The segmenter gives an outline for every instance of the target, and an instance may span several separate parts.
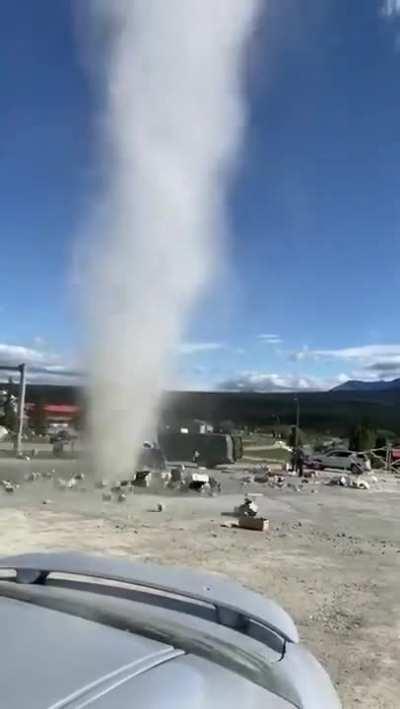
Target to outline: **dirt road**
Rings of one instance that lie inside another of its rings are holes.
[[[0,492],[0,550],[2,554],[42,549],[75,549],[126,556],[130,558],[197,567],[226,574],[282,604],[293,616],[304,639],[329,670],[346,708],[393,709],[399,704],[400,678],[398,670],[400,663],[400,528],[399,524],[400,486],[396,481],[388,481],[366,491],[307,485],[302,493],[258,485],[260,511],[271,520],[271,532],[262,533],[226,528],[221,525],[241,498],[239,481],[229,475],[230,489],[238,491],[212,498],[182,495],[163,498],[165,511],[154,512],[159,495],[132,494],[124,504],[102,502],[101,493],[85,480],[86,492],[57,492],[52,481],[25,483],[12,496]],[[52,499],[49,505],[42,505],[43,499]]]

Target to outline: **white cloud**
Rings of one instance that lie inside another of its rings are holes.
[[[28,381],[37,381],[53,383],[73,383],[73,379],[78,380],[81,375],[77,370],[64,361],[60,355],[39,349],[27,347],[19,345],[0,343],[0,366],[5,367],[15,367],[23,363],[27,364],[27,375]],[[12,370],[0,371],[1,378],[4,380],[9,374],[14,375]]]
[[[15,345],[0,343],[0,364],[3,366],[8,365],[15,366],[24,363],[31,365],[43,365],[46,363],[51,363],[56,364],[60,359],[55,355],[43,352],[42,350]]]
[[[381,11],[382,16],[390,19],[396,17],[400,15],[400,0],[382,0]]]
[[[400,34],[398,30],[399,25],[400,13],[400,0],[381,0],[381,4],[379,8],[380,14],[383,19],[394,26],[394,51],[399,54],[400,48]]]
[[[257,336],[257,338],[267,344],[271,344],[272,345],[277,344],[281,344],[282,342],[282,338],[277,334],[266,334],[262,333]]]
[[[178,348],[179,353],[185,355],[190,355],[195,354],[201,352],[214,351],[224,349],[224,345],[222,343],[212,342],[188,342],[186,343],[182,343]]]
[[[310,351],[308,346],[307,345],[303,345],[302,349],[298,351],[290,353],[288,358],[294,361],[299,361],[305,359],[309,356]]]
[[[223,381],[218,385],[218,390],[233,391],[266,392],[314,391],[323,391],[331,388],[348,380],[350,378],[345,374],[340,374],[336,376],[323,378],[324,377],[304,376],[290,375],[271,373],[266,373],[255,371],[246,371]]]
[[[334,361],[338,360],[352,364],[362,368],[356,372],[359,378],[370,377],[374,374],[376,378],[396,376],[396,374],[400,374],[400,344],[381,344],[379,345],[368,345],[356,347],[333,349],[324,349],[318,350],[304,349],[298,352],[292,353],[292,358],[296,360],[312,359],[317,360],[325,359]]]

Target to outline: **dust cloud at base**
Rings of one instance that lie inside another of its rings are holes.
[[[93,465],[99,476],[122,475],[133,470],[135,458],[146,434],[155,425],[161,392],[194,305],[214,274],[225,236],[224,202],[231,174],[236,165],[242,141],[246,114],[242,82],[245,51],[259,13],[257,0],[138,0],[105,2],[93,0],[87,15],[87,33],[96,37],[96,50],[90,59],[99,66],[92,73],[102,105],[99,117],[98,163],[102,173],[103,185],[87,217],[86,237],[90,254],[85,275],[86,291],[84,307],[88,337],[89,385]]]

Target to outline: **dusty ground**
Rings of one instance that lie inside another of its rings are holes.
[[[240,472],[218,474],[227,493],[211,498],[186,495],[163,497],[166,507],[161,514],[153,511],[161,495],[132,494],[124,504],[102,502],[100,492],[86,480],[87,492],[57,491],[52,481],[25,482],[12,496],[0,491],[0,550],[2,554],[42,549],[75,549],[125,555],[130,558],[197,567],[225,573],[282,604],[293,616],[303,638],[329,670],[346,708],[393,709],[399,705],[400,681],[400,528],[399,524],[400,484],[388,478],[367,491],[305,485],[302,493],[256,485],[251,487],[264,495],[257,499],[261,512],[271,520],[271,532],[261,533],[220,527],[241,498]],[[0,478],[21,478],[29,470],[56,468],[56,475],[64,475],[79,465],[73,462],[17,462],[4,459],[0,461]],[[45,498],[52,500],[50,505],[42,505]]]

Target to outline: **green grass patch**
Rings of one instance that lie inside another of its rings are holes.
[[[290,458],[290,452],[283,449],[275,448],[274,449],[268,448],[251,451],[246,451],[246,447],[243,454],[243,458],[258,458],[261,460],[267,460],[285,462],[289,462]]]

